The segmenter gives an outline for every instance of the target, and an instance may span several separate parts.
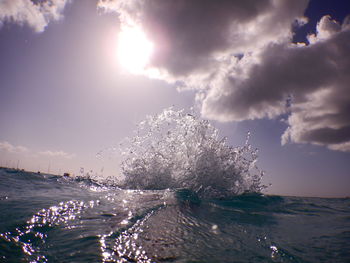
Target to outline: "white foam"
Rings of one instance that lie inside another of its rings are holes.
[[[218,132],[207,120],[203,120],[197,117],[193,113],[188,114],[181,110],[177,111],[172,108],[168,108],[158,115],[148,117],[139,124],[134,137],[127,139],[122,145],[122,158],[121,169],[125,177],[124,187],[134,189],[150,189],[185,188],[194,191],[201,197],[225,197],[240,194],[247,191],[252,192],[260,192],[264,187],[261,183],[263,172],[256,167],[257,155],[257,150],[252,148],[248,141],[241,147],[234,147],[227,145],[225,138],[219,139]]]

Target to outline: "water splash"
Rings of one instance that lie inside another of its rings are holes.
[[[194,191],[201,197],[218,198],[231,196],[247,192],[260,192],[264,187],[261,183],[263,173],[256,165],[258,156],[257,149],[253,149],[249,142],[249,133],[246,142],[242,147],[234,147],[227,145],[226,138],[219,138],[217,129],[212,126],[209,121],[200,119],[193,113],[189,114],[181,110],[176,110],[169,108],[157,115],[148,117],[138,125],[135,136],[126,140],[122,145],[122,155],[121,170],[125,178],[123,187],[134,189],[149,189],[184,188]]]

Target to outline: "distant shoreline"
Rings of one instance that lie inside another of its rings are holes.
[[[56,176],[65,177],[69,177],[73,178],[70,173],[64,173],[61,175],[54,174],[42,172],[40,171],[30,171],[23,169],[18,168],[4,167],[0,166],[0,170],[4,170],[13,172],[17,172],[17,171],[29,173],[38,174],[42,174]],[[262,194],[264,195],[269,196],[276,196],[292,198],[311,198],[330,199],[350,199],[350,196],[329,197],[319,196],[304,196],[288,195],[268,194],[270,193],[266,194]]]

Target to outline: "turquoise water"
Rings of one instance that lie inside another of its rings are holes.
[[[4,169],[0,169],[0,262],[337,262],[341,263],[350,262],[350,199],[336,199],[270,196],[255,194],[245,194],[222,198],[204,198],[189,190],[123,190],[107,184],[103,185],[88,179],[63,177]]]

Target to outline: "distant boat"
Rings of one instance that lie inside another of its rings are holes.
[[[63,176],[66,177],[70,177],[70,173],[64,173]]]

